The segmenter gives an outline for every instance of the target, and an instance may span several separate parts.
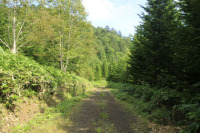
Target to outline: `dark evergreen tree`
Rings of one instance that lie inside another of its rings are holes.
[[[132,78],[134,78],[134,82],[140,83],[138,82],[144,81],[148,83],[153,86],[158,85],[169,85],[171,81],[170,81],[173,74],[172,66],[174,66],[172,59],[173,53],[172,47],[173,45],[171,37],[173,36],[173,32],[177,29],[177,18],[175,4],[172,0],[148,0],[146,7],[141,7],[146,11],[140,16],[142,20],[141,25],[137,27],[137,33],[135,34],[129,62],[130,64],[130,73]]]
[[[181,0],[179,3],[182,14],[182,24],[177,32],[177,39],[176,37],[177,42],[174,48],[176,54],[174,56],[174,61],[176,64],[176,76],[179,81],[179,88],[182,92],[186,88],[190,88],[192,87],[187,87],[185,86],[190,86],[196,84],[195,86],[199,86],[200,80],[200,29],[200,1],[198,0]],[[195,94],[200,91],[199,89],[191,89],[189,90],[194,92]]]

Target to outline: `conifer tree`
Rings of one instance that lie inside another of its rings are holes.
[[[173,53],[171,47],[174,44],[170,42],[173,33],[176,29],[177,25],[176,20],[177,18],[176,13],[176,9],[173,0],[148,0],[146,7],[141,7],[146,11],[141,16],[142,21],[141,25],[137,27],[137,33],[135,34],[129,62],[130,66],[130,72],[131,76],[135,82],[140,83],[138,82],[144,81],[152,85],[152,86],[169,82],[167,77],[172,74],[171,66],[173,66],[172,57]]]
[[[177,36],[176,38],[177,42],[174,48],[174,49],[176,53],[174,57],[174,61],[176,64],[176,76],[180,83],[179,85],[181,86],[182,90],[180,91],[184,90],[186,85],[192,85],[196,84],[196,85],[200,83],[200,73],[199,69],[200,63],[200,16],[200,1],[198,0],[180,0],[179,5],[181,10],[182,16],[182,24],[179,28],[177,32]],[[193,92],[195,93],[200,90],[198,89],[193,89]]]

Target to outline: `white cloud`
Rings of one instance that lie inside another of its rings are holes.
[[[107,19],[111,17],[112,17],[114,9],[114,7],[113,3],[112,3],[107,0],[83,0],[83,5],[85,6],[86,10],[89,14],[89,18],[94,19]]]
[[[132,0],[108,0],[83,0],[83,5],[85,6],[87,13],[88,11],[89,17],[88,15],[88,20],[91,21],[94,26],[97,26],[104,27],[107,25],[116,29],[117,30],[121,30],[122,33],[127,36],[128,34],[133,33],[134,33],[134,27],[137,23],[138,25],[138,15],[137,17],[139,7],[135,0],[133,3]]]
[[[118,7],[113,3],[108,0],[83,0],[83,5],[85,6],[86,10],[89,14],[89,19],[95,20],[102,19],[100,20],[105,19],[116,19],[121,17],[119,16],[122,16],[126,14],[131,11],[132,11],[132,9],[131,5],[127,4],[128,5],[122,5]]]

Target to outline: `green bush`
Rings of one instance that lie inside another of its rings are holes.
[[[171,122],[171,113],[169,109],[168,111],[165,107],[161,107],[163,108],[154,109],[149,116],[149,119],[155,122],[161,124],[165,124],[163,125],[167,124],[170,124]]]
[[[89,86],[89,82],[86,80],[82,78],[65,73],[58,69],[53,67],[42,66],[35,61],[28,58],[22,55],[16,55],[6,52],[0,52],[0,102],[3,102],[9,108],[13,107],[13,102],[17,100],[18,98],[26,96],[27,97],[31,97],[34,95],[38,96],[40,99],[44,99],[48,97],[48,96],[58,92],[60,87],[61,88],[70,92],[74,95],[78,95],[85,92],[86,88]],[[4,51],[1,48],[0,51]]]
[[[1,53],[0,54],[0,79],[1,77],[0,83],[1,91],[0,89],[0,94],[3,102],[12,101],[9,103],[11,103],[17,99],[16,96],[21,97],[26,91],[28,89],[34,90],[39,96],[43,97],[53,91],[52,82],[54,79],[44,68],[34,61],[27,58],[21,55],[15,55],[5,52]]]
[[[194,104],[183,104],[178,107],[178,110],[185,113],[186,115],[186,120],[187,121],[183,122],[189,125],[186,129],[187,132],[191,133],[195,133],[200,132],[200,104],[198,103]]]
[[[154,93],[152,97],[151,98],[151,102],[152,106],[159,107],[160,107],[160,108],[164,106],[169,109],[171,110],[174,105],[176,105],[180,104],[181,98],[177,95],[178,93],[172,90],[166,89],[160,89],[158,90],[154,90]]]

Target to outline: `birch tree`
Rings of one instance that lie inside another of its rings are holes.
[[[59,39],[58,43],[59,47],[59,56],[60,68],[65,72],[66,72],[70,62],[73,58],[80,56],[81,50],[83,50],[82,44],[86,44],[85,39],[84,41],[85,36],[83,34],[85,30],[87,33],[87,30],[92,29],[90,24],[86,21],[86,17],[87,15],[83,6],[81,0],[57,0],[59,1],[55,1],[54,5],[57,9],[58,18],[58,27],[57,34]]]
[[[33,12],[31,11],[30,4],[34,2],[30,0],[3,0],[5,1],[0,1],[8,8],[5,8],[7,16],[7,25],[3,28],[6,29],[3,33],[7,35],[6,36],[0,35],[0,39],[1,43],[10,50],[13,54],[17,54],[20,48],[25,45],[30,41],[30,38],[28,38],[29,32],[30,34],[30,29],[34,22],[29,21],[30,16]]]

